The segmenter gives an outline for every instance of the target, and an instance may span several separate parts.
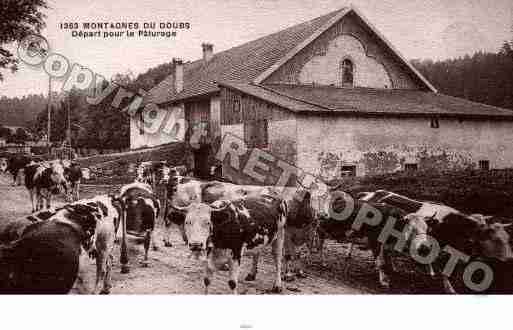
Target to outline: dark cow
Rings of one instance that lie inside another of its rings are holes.
[[[64,175],[64,166],[59,161],[55,161],[48,164],[30,164],[25,167],[25,185],[29,192],[33,212],[44,208],[44,201],[46,201],[46,208],[51,208],[51,200],[52,194],[56,194],[64,190],[67,192],[68,184]]]
[[[117,199],[121,201],[124,209],[124,216],[121,217],[121,229],[122,233],[121,252],[122,273],[127,273],[129,270],[128,264],[127,243],[126,234],[138,236],[144,235],[144,247],[145,251],[144,258],[140,263],[144,266],[149,266],[148,255],[150,245],[152,245],[154,250],[158,250],[154,236],[155,222],[159,215],[161,207],[150,186],[146,184],[136,182],[131,184],[126,185],[121,188],[119,196]],[[115,230],[117,233],[117,225]]]
[[[510,264],[513,257],[509,241],[510,237],[505,230],[506,226],[499,223],[494,223],[493,216],[486,216],[479,214],[467,215],[451,207],[436,202],[422,202],[385,190],[379,190],[375,192],[365,193],[361,195],[362,200],[369,201],[378,201],[401,209],[408,213],[407,219],[416,222],[420,234],[428,235],[436,240],[442,249],[447,246],[464,253],[474,259],[486,259],[488,264],[499,265]],[[441,276],[445,293],[456,293],[448,277],[444,275],[438,262],[428,266],[428,271],[431,276]],[[503,270],[495,273],[504,273]]]
[[[68,205],[59,210],[47,221],[38,221],[27,226],[23,231],[20,238],[15,241],[0,248],[0,292],[12,294],[67,294],[79,278],[79,273],[83,259],[91,245],[97,222],[102,216],[99,208],[86,205]]]
[[[207,254],[206,274],[204,280],[206,295],[207,293],[215,270],[228,263],[230,272],[229,286],[233,293],[237,294],[237,286],[241,259],[246,251],[253,254],[253,263],[251,273],[247,275],[246,280],[251,281],[256,279],[259,258],[262,248],[270,244],[272,248],[276,271],[273,292],[281,292],[282,288],[281,276],[282,258],[287,210],[283,200],[274,196],[266,195],[252,196],[236,201],[216,201],[210,204],[195,202],[184,208],[177,208],[187,212],[185,223],[185,233],[190,250],[194,256],[199,257],[205,250]]]
[[[74,162],[64,168],[64,175],[69,184],[70,188],[71,200],[74,201],[78,201],[79,199],[80,184],[83,177],[82,170],[78,163]]]
[[[304,189],[290,188],[286,187],[274,192],[274,193],[282,196],[286,200],[288,212],[286,224],[284,250],[285,268],[285,273],[284,280],[289,281],[294,280],[295,277],[302,278],[306,277],[297,252],[300,247],[306,244],[308,248],[309,256],[313,249],[313,245],[317,235],[317,229],[319,224],[318,219],[318,215],[314,206],[316,203],[315,195],[312,195],[312,191]]]
[[[14,186],[18,184],[18,178],[21,170],[23,170],[27,165],[31,163],[32,159],[29,156],[25,155],[15,155],[9,159],[8,164],[7,171],[12,174],[13,179],[13,183],[12,185]]]
[[[506,225],[498,223],[485,223],[475,217],[470,216],[460,213],[450,213],[440,221],[431,222],[428,231],[429,235],[435,239],[442,249],[448,246],[467,255],[472,259],[477,259],[482,260],[491,265],[508,264],[512,264],[513,260],[513,254],[510,243],[510,236],[505,230]],[[456,293],[448,277],[443,274],[442,269],[436,262],[431,265],[430,274],[433,276],[439,275],[442,279],[444,291],[447,293]],[[511,287],[511,278],[507,284]]]
[[[390,237],[382,244],[379,239],[380,235],[387,223],[392,223],[395,231],[402,232],[401,240],[405,242],[405,249],[413,239],[417,242],[424,242],[425,236],[416,222],[410,222],[405,217],[407,213],[395,207],[379,203],[372,203],[356,200],[344,192],[331,192],[324,200],[319,211],[320,223],[318,230],[321,256],[322,261],[322,246],[325,239],[332,239],[340,242],[365,241],[375,257],[376,267],[378,271],[380,285],[384,287],[390,287],[389,272],[394,269],[390,256],[390,251],[399,239]],[[365,223],[367,219],[372,225]]]

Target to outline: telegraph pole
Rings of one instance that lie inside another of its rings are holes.
[[[51,114],[52,104],[51,85],[51,77],[52,76],[48,75],[49,79],[48,84],[48,104],[47,123],[47,139],[48,153],[50,156],[51,152],[50,134],[51,128]]]

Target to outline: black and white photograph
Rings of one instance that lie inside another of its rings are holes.
[[[328,0],[148,0],[131,2],[118,0],[0,0],[0,293],[11,295],[196,295],[266,297],[350,296],[394,296],[466,297],[513,294],[513,2],[509,0],[356,0],[350,1]]]

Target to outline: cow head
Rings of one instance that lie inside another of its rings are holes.
[[[179,207],[173,206],[175,209],[186,213],[184,228],[185,235],[187,239],[187,243],[191,251],[197,259],[208,247],[209,240],[213,230],[213,224],[212,217],[214,212],[221,212],[232,206],[233,207],[232,203],[228,201],[216,201],[210,204],[195,202],[185,207]]]
[[[479,250],[477,252],[479,256],[495,259],[502,261],[511,261],[513,258],[513,254],[510,243],[510,236],[504,229],[512,224],[490,223],[492,224],[480,224],[476,236],[477,245]]]
[[[65,166],[60,162],[52,162],[50,165],[51,172],[50,176],[52,181],[59,189],[64,188],[67,193],[68,189],[68,183],[65,176]]]
[[[403,218],[408,228],[406,232],[408,236],[407,239],[411,240],[411,249],[423,254],[423,249],[429,249],[429,238],[428,234],[430,229],[428,223],[430,219],[413,213],[407,215]]]

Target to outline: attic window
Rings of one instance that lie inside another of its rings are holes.
[[[431,128],[439,128],[439,122],[438,118],[431,118],[430,125]]]
[[[479,169],[482,170],[488,171],[490,169],[490,165],[489,160],[480,160],[479,163]]]
[[[404,166],[404,170],[407,172],[413,172],[418,170],[418,164],[414,163],[405,163]]]
[[[340,71],[340,78],[341,86],[344,87],[353,87],[354,67],[353,62],[349,59],[344,59],[340,64],[339,73]]]
[[[342,177],[352,177],[356,176],[356,165],[345,165],[341,166],[341,171],[340,173]]]

